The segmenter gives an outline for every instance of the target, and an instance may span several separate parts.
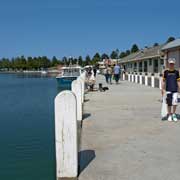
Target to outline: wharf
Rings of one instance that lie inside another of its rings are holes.
[[[118,85],[114,84],[108,85],[109,90],[105,92],[91,92],[86,95],[86,101],[84,107],[84,117],[81,135],[80,169],[79,180],[179,180],[180,173],[180,142],[179,138],[180,126],[180,122],[174,123],[176,122],[161,121],[160,112],[161,105],[160,101],[161,97],[159,89],[133,83],[125,81],[121,81]],[[97,76],[97,84],[101,82],[103,86],[107,86],[103,76]]]

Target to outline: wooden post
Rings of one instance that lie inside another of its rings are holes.
[[[56,171],[57,179],[62,178],[76,178],[78,174],[78,157],[77,126],[77,106],[76,97],[73,92],[69,91],[63,91],[56,96],[55,101],[55,132],[56,154]]]
[[[80,79],[78,80],[74,80],[71,85],[72,87],[72,92],[76,95],[77,103],[77,119],[78,121],[82,121],[82,83]]]

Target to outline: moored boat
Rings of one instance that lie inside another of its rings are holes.
[[[79,66],[70,66],[68,67],[62,67],[60,72],[57,76],[56,78],[58,83],[58,86],[61,87],[65,87],[70,88],[71,86],[72,81],[77,79],[81,74],[81,69],[83,69]]]

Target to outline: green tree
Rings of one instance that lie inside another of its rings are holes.
[[[21,70],[26,70],[27,68],[27,62],[25,57],[23,56],[22,55],[19,59],[19,66]]]
[[[167,43],[174,41],[176,39],[173,37],[169,37],[166,42]]]
[[[135,52],[139,51],[139,49],[137,45],[135,44],[133,44],[131,49],[131,53],[135,53]]]
[[[85,65],[91,65],[91,59],[89,55],[87,55],[85,59]]]
[[[51,66],[54,67],[58,65],[59,63],[60,65],[60,63],[56,57],[54,55],[51,62]]]
[[[159,46],[159,44],[158,43],[154,43],[153,47]]]
[[[83,64],[83,60],[82,56],[79,56],[78,59],[78,64],[81,66],[85,65]]]
[[[49,67],[50,67],[51,62],[50,61],[46,56],[43,56],[41,59],[41,68],[46,69]]]
[[[119,58],[123,58],[127,56],[126,53],[127,52],[121,52]]]
[[[0,68],[3,69],[7,69],[8,71],[11,67],[11,64],[9,59],[5,58],[2,58],[1,63],[0,64],[1,64]]]
[[[101,57],[99,53],[97,53],[93,56],[92,63],[94,65],[96,65],[101,59]]]
[[[130,55],[131,53],[131,51],[130,50],[126,50],[126,56]]]
[[[76,58],[72,58],[72,64],[78,64],[78,59]]]
[[[105,59],[109,59],[109,56],[105,53],[103,53],[101,57],[101,60]]]
[[[119,50],[117,48],[114,52],[113,50],[110,56],[111,58],[112,59],[118,59],[119,55]]]
[[[27,57],[27,69],[29,70],[33,69],[34,64],[33,63],[33,58],[31,57]]]
[[[68,65],[68,62],[67,57],[64,56],[62,59],[62,63],[65,65]]]

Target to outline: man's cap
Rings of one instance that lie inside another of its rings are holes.
[[[169,58],[168,61],[169,64],[175,64],[175,60],[176,62],[175,58]]]

